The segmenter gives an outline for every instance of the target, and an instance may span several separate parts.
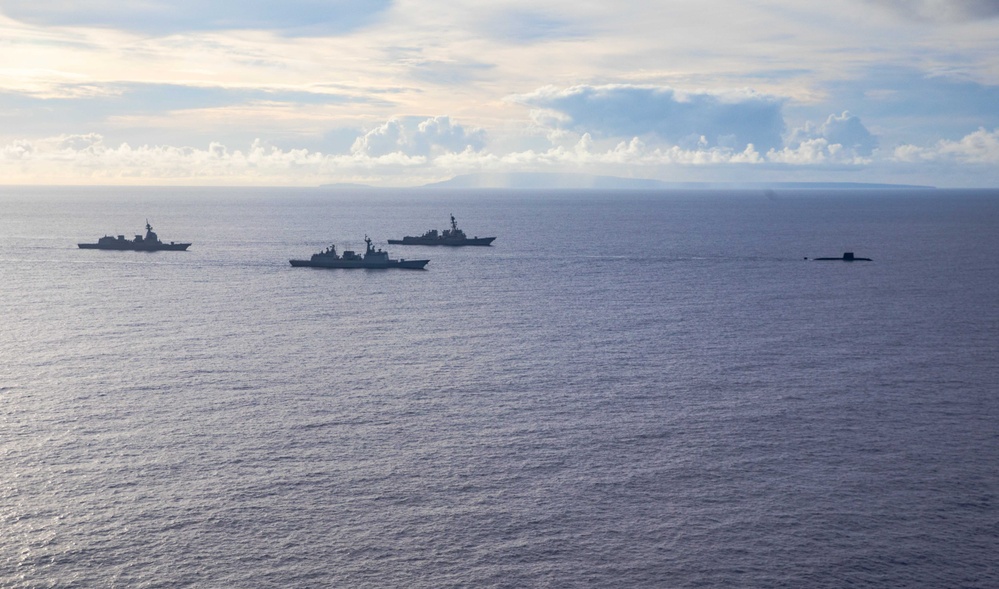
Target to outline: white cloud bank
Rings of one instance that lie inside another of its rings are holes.
[[[657,177],[672,166],[724,166],[775,163],[791,166],[849,162],[840,157],[838,147],[817,139],[797,147],[760,154],[751,143],[741,150],[717,147],[688,149],[677,146],[650,146],[637,137],[605,148],[597,147],[588,133],[572,145],[497,154],[466,147],[462,151],[437,149],[430,155],[385,150],[366,152],[371,146],[366,135],[354,143],[366,147],[347,154],[329,154],[303,149],[284,150],[255,140],[247,149],[233,149],[215,141],[206,148],[163,146],[108,145],[99,134],[61,136],[37,140],[19,140],[0,147],[0,171],[7,183],[88,184],[207,184],[312,185],[333,182],[359,182],[391,186],[417,185],[468,173],[489,172],[551,171],[620,174],[642,177]]]
[[[920,147],[912,145],[904,145],[897,147],[894,151],[894,157],[896,161],[909,163],[926,162],[950,162],[968,164],[999,164],[999,128],[991,131],[982,128],[956,141],[942,140],[931,147]]]
[[[207,147],[110,144],[99,134],[62,135],[40,139],[19,139],[0,146],[0,172],[6,183],[93,184],[152,184],[311,185],[338,182],[393,186],[412,186],[447,179],[459,174],[505,172],[577,172],[664,179],[676,178],[678,170],[702,170],[709,176],[723,169],[813,170],[861,170],[880,165],[917,167],[934,162],[974,165],[999,163],[999,129],[990,132],[983,128],[957,141],[944,140],[931,147],[898,146],[882,157],[876,137],[850,112],[830,115],[825,121],[785,131],[777,143],[768,130],[785,124],[776,99],[734,94],[721,97],[704,94],[681,96],[676,91],[660,92],[654,88],[609,87],[544,90],[517,100],[544,106],[543,113],[534,112],[535,136],[549,140],[548,146],[497,151],[489,149],[490,137],[485,130],[460,124],[448,116],[393,118],[357,136],[346,153],[280,148],[258,139],[243,149],[212,141]],[[762,108],[768,115],[762,133],[763,148],[753,141],[754,122],[737,121],[735,133],[724,133],[729,115]],[[683,103],[682,111],[691,118],[677,125],[669,107]],[[631,100],[643,107],[613,112],[608,106]],[[692,132],[713,129],[715,140]],[[652,115],[667,106],[661,119]]]
[[[169,184],[218,184],[311,185],[333,178],[341,178],[345,181],[369,179],[376,169],[378,175],[400,173],[406,169],[426,165],[426,158],[394,153],[375,157],[362,154],[330,155],[303,149],[284,150],[255,141],[246,149],[231,149],[220,143],[212,143],[206,148],[163,146],[133,147],[126,143],[115,146],[106,144],[103,137],[97,134],[68,135],[30,141],[22,140],[0,147],[0,172],[12,183],[46,181],[53,184],[80,183],[138,184],[161,182]]]

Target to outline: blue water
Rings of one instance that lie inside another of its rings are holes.
[[[475,192],[186,189],[34,189],[0,188],[0,583],[1,587],[373,587],[996,587],[999,580],[999,191]],[[328,246],[361,250],[365,233],[394,257],[430,258],[427,271],[312,270],[287,264]],[[498,237],[490,248],[439,249],[385,245],[386,239],[446,226],[450,212],[470,235]],[[103,252],[76,248],[105,234],[140,234],[147,218],[163,240],[193,241],[189,252]],[[875,259],[868,263],[805,261],[846,251]]]

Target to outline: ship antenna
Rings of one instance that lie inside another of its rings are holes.
[[[456,222],[455,218],[452,213],[450,216],[451,217],[451,221],[452,229],[455,231],[457,231]]]

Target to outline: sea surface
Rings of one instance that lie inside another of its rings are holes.
[[[0,588],[383,588],[998,587],[999,574],[999,191],[887,190],[681,191],[490,191],[0,187]],[[428,258],[427,270],[314,270],[287,263],[330,246],[363,251],[365,234],[394,258]],[[189,252],[115,252],[77,249],[105,234],[141,234],[147,218],[163,241],[193,241]],[[490,248],[387,247],[385,240],[447,227],[450,213],[470,235],[498,237]],[[812,261],[849,250],[873,262]]]

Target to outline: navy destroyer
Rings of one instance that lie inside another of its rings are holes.
[[[192,243],[177,243],[173,242],[167,243],[160,241],[147,219],[145,237],[136,234],[134,239],[126,239],[124,235],[114,237],[106,235],[100,238],[97,243],[79,243],[78,247],[82,249],[149,251],[185,251]]]
[[[411,236],[407,236],[400,240],[389,239],[388,244],[413,245],[427,245],[434,246],[438,245],[451,246],[489,246],[496,237],[467,237],[463,230],[457,228],[455,217],[451,214],[451,229],[446,229],[439,233],[436,229],[429,230],[421,236],[417,237]]]
[[[349,250],[344,251],[342,255],[337,254],[335,245],[329,246],[326,250],[312,255],[309,260],[294,259],[290,260],[291,265],[295,267],[334,268],[358,268],[377,269],[392,268],[415,269],[423,269],[430,260],[422,260],[390,259],[387,253],[380,249],[376,251],[372,245],[372,240],[365,235],[366,250],[363,256]]]

